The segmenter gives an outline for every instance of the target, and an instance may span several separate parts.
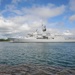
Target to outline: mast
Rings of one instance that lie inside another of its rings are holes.
[[[42,25],[42,31],[45,32],[46,30],[46,26],[44,25]]]
[[[46,26],[44,25],[42,25],[42,29],[43,33],[42,35],[43,39],[48,39],[48,36],[46,34]]]

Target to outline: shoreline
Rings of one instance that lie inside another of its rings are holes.
[[[0,65],[0,75],[75,75],[75,68],[70,68],[60,67],[52,66],[40,65],[26,64],[22,64],[20,65],[16,65],[12,66],[8,65]]]

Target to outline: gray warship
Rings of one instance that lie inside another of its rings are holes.
[[[41,27],[42,33],[38,33],[36,29],[36,32],[28,34],[27,35],[26,37],[22,38],[10,38],[10,42],[21,43],[44,43],[57,42],[75,42],[75,37],[74,36],[70,36],[58,35],[52,35],[52,34],[48,32],[47,34],[46,30],[47,32],[46,26],[42,25],[42,29]]]

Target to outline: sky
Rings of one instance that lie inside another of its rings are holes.
[[[66,32],[68,32],[70,34],[75,35],[74,31],[75,33],[75,0],[0,0],[0,38],[6,37],[10,37],[17,36],[15,37],[25,36],[27,33],[35,31],[36,29],[41,27],[42,23],[43,25],[47,25],[45,26],[47,27],[49,32],[53,33],[57,33],[55,34],[59,33],[62,34],[67,35]]]

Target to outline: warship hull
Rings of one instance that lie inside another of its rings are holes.
[[[44,43],[57,42],[75,42],[75,40],[70,39],[72,40],[68,39],[22,39],[18,38],[20,39],[16,38],[14,38],[10,40],[10,42],[19,43]]]

